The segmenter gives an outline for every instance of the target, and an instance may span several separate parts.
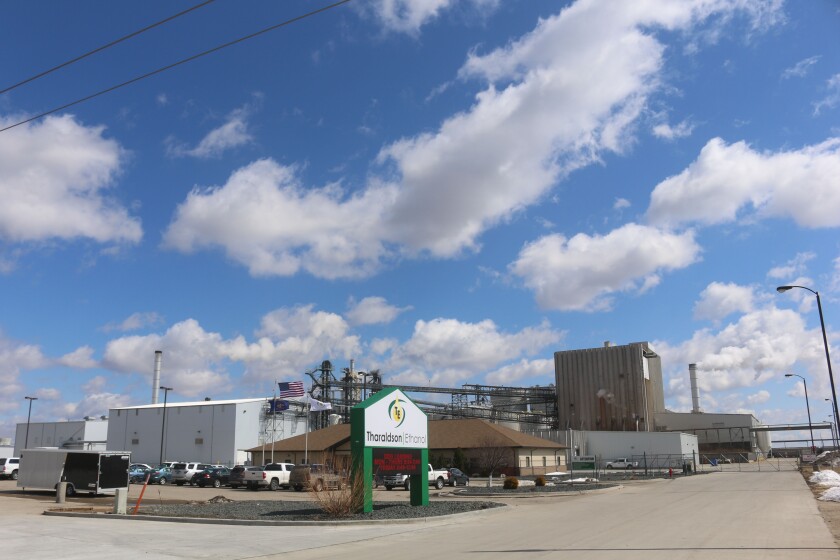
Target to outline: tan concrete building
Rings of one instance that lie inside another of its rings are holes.
[[[433,464],[437,468],[444,468],[451,465],[457,449],[462,451],[468,463],[468,474],[482,474],[482,459],[491,450],[503,456],[504,466],[495,472],[510,475],[536,475],[566,470],[566,446],[547,440],[528,435],[481,419],[454,419],[450,420],[432,420],[428,421],[429,445],[429,457],[442,464]],[[273,461],[280,462],[305,463],[307,456],[309,462],[330,464],[339,469],[348,468],[350,457],[350,424],[342,424],[249,449],[253,464],[261,465]]]
[[[558,400],[558,424],[560,429],[604,431],[654,431],[654,413],[665,411],[661,360],[648,342],[640,342],[617,346],[607,342],[602,348],[562,351],[554,353],[556,385]]]

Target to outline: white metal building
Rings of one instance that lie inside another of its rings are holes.
[[[623,432],[593,431],[582,433],[584,454],[596,456],[601,463],[623,457],[627,457],[639,462],[641,466],[646,460],[649,465],[672,465],[681,463],[680,457],[699,460],[699,452],[698,437],[691,434],[675,432]]]
[[[283,439],[304,433],[306,426],[306,415],[302,404],[290,403],[294,409],[273,415],[269,413],[269,398],[252,398],[246,399],[176,403],[166,403],[164,428],[164,407],[162,403],[111,409],[107,434],[108,448],[132,451],[132,461],[153,464],[163,461],[192,461],[228,465],[245,463],[247,456],[246,450],[271,441]]]
[[[105,450],[108,428],[108,420],[106,416],[95,418],[86,416],[85,420],[53,422],[29,422],[27,448],[44,447],[53,447],[82,450]],[[27,423],[19,423],[16,427],[16,432],[14,448],[14,456],[19,456],[27,441]]]
[[[697,436],[702,450],[706,452],[719,452],[728,451],[749,453],[768,452],[772,444],[769,432],[757,432],[753,430],[763,424],[751,414],[695,413],[659,412],[655,416],[657,430],[664,431],[677,431],[693,433]]]

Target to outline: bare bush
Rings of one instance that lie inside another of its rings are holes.
[[[354,473],[347,484],[343,484],[336,488],[315,491],[310,484],[309,492],[320,509],[328,516],[334,518],[344,518],[362,510],[364,503],[364,490],[363,477],[360,469]]]

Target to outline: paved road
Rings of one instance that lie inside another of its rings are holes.
[[[126,558],[219,558],[350,559],[391,558],[502,559],[585,558],[633,560],[728,559],[840,559],[840,551],[830,534],[802,477],[797,472],[729,472],[627,485],[619,489],[579,496],[510,500],[510,508],[443,521],[434,520],[422,525],[389,525],[354,527],[238,527],[47,517],[36,515],[39,505],[30,499],[25,508],[34,514],[10,515],[2,511],[20,510],[21,498],[0,497],[0,536],[4,557],[55,557],[67,559]]]

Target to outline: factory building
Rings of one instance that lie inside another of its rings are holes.
[[[661,359],[647,342],[642,342],[616,346],[607,341],[603,347],[579,350],[559,351],[554,354],[556,386],[558,401],[558,424],[561,429],[597,431],[654,431],[654,413],[665,411]]]
[[[704,453],[716,454],[739,453],[748,454],[761,453],[765,454],[769,452],[772,444],[769,431],[756,430],[763,425],[753,414],[704,413],[700,412],[687,413],[667,412],[656,413],[655,420],[658,431],[677,431],[697,435],[700,451]]]
[[[163,461],[194,461],[231,466],[244,463],[248,457],[245,450],[265,443],[305,433],[307,421],[305,405],[289,401],[290,410],[274,411],[268,398],[245,399],[156,404],[111,409],[107,432],[107,448],[132,451],[132,461],[153,464]]]
[[[67,449],[88,450],[105,450],[108,428],[108,419],[106,415],[99,417],[86,417],[82,420],[74,421],[18,423],[16,427],[14,450],[14,456],[19,456],[27,441],[27,426],[28,428],[28,447],[54,447]]]

